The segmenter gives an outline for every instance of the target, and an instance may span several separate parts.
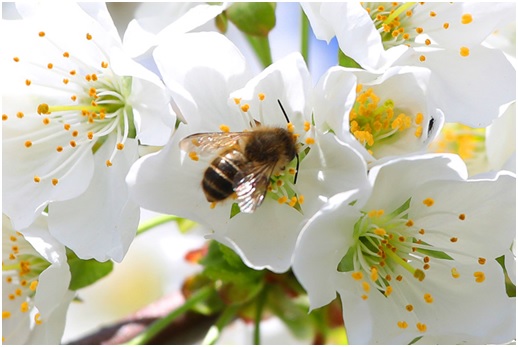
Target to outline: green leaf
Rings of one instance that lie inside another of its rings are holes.
[[[228,19],[241,31],[249,35],[266,37],[270,31],[274,28],[276,22],[275,11],[276,3],[266,2],[251,2],[245,3],[241,1],[230,6],[226,11]]]
[[[211,279],[215,281],[220,280],[224,282],[233,283],[244,285],[248,283],[260,281],[265,271],[256,271],[246,266],[242,261],[240,257],[229,248],[217,242],[213,242],[209,245],[209,249],[207,255],[199,263],[204,266],[203,274]]]
[[[67,249],[67,261],[70,267],[71,275],[72,275],[69,287],[70,290],[78,290],[94,283],[110,273],[113,268],[113,261],[99,262],[93,259],[85,260],[78,258],[71,250]]]
[[[354,60],[348,56],[344,54],[341,50],[338,50],[338,65],[340,66],[352,68],[361,68],[361,66]]]
[[[353,271],[354,269],[353,263],[354,253],[354,249],[352,246],[343,257],[337,267],[337,271],[342,272],[346,272]]]
[[[233,217],[241,212],[239,207],[237,203],[233,203],[231,207],[231,208],[230,218],[234,218]]]

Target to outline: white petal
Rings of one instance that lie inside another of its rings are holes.
[[[399,207],[422,185],[426,182],[446,179],[457,180],[467,177],[467,173],[466,168],[462,160],[458,156],[445,154],[431,154],[427,155],[419,155],[392,159],[378,166],[373,167],[369,173],[369,179],[374,186],[372,194],[366,207],[366,211],[383,208],[387,213]]]
[[[229,115],[227,100],[230,92],[243,86],[249,77],[245,60],[237,48],[225,36],[212,32],[205,32],[201,33],[193,33],[171,37],[169,41],[160,45],[154,50],[154,58],[167,86],[171,90],[174,99],[186,121],[200,130],[213,131],[221,124],[213,121],[214,117],[233,119]]]
[[[458,51],[448,50],[423,51],[422,49],[417,48],[398,61],[397,65],[414,65],[418,62],[420,66],[428,67],[432,72],[429,89],[434,102],[444,113],[447,122],[459,122],[474,127],[485,127],[498,116],[500,106],[515,99],[516,89],[514,81],[511,77],[515,75],[515,70],[501,51],[489,49],[481,46],[469,47],[470,53],[468,57],[462,57]],[[419,62],[418,57],[423,53],[426,57],[426,61]],[[491,66],[491,69],[481,69],[480,66]]]
[[[490,168],[494,170],[506,169],[511,171],[516,172],[516,160],[515,156],[516,150],[516,103],[514,102],[509,105],[506,105],[505,111],[499,118],[495,119],[491,125],[487,127],[486,134],[486,150]]]
[[[286,272],[291,264],[291,258],[304,216],[299,212],[285,204],[281,205],[272,199],[266,199],[262,205],[252,214],[239,213],[230,220],[227,230],[216,230],[209,237],[229,246],[235,250],[249,267],[259,270],[265,268],[278,273]]]
[[[115,139],[112,135],[95,154],[95,172],[89,187],[85,193],[74,199],[66,201],[51,203],[49,207],[49,228],[52,235],[57,239],[75,252],[82,259],[94,258],[99,261],[105,261],[109,259],[121,262],[134,236],[139,220],[139,207],[133,202],[128,200],[128,189],[125,182],[125,177],[131,165],[137,158],[137,144],[135,140],[126,140],[124,149],[116,154],[112,167],[106,167],[105,160],[115,145]]]
[[[314,104],[315,122],[318,128],[323,131],[332,129],[337,136],[342,139],[345,134],[349,134],[349,114],[354,104],[356,97],[356,76],[350,71],[344,68],[336,66],[329,69],[320,79],[315,89]]]
[[[355,199],[353,191],[346,193],[341,193],[331,198],[309,221],[304,227],[299,237],[293,259],[293,270],[297,278],[308,294],[310,302],[310,310],[326,305],[336,297],[336,290],[338,286],[336,282],[337,266],[353,242],[353,225],[360,218],[361,214],[358,208],[348,204]]]
[[[318,39],[325,40],[328,44],[335,35],[335,32],[332,25],[328,21],[326,18],[322,17],[321,12],[322,3],[301,2],[300,4],[311,25],[311,28]]]
[[[426,232],[422,236],[422,240],[439,248],[449,249],[460,251],[460,255],[452,251],[451,256],[458,261],[465,261],[479,257],[493,259],[503,254],[503,251],[509,249],[515,237],[516,226],[514,217],[516,194],[515,195],[516,180],[512,175],[500,174],[496,180],[449,181],[451,180],[430,181],[415,189],[413,195],[409,212],[418,227],[433,230],[437,230],[441,233]],[[434,199],[434,205],[428,207],[421,202],[428,197]],[[454,243],[450,242],[450,237],[455,237],[459,240]],[[460,214],[466,215],[464,220],[459,219]]]
[[[309,153],[304,159],[300,167],[298,178],[297,187],[300,192],[305,198],[302,208],[306,216],[310,216],[318,210],[322,204],[326,202],[332,196],[341,192],[356,189],[362,191],[366,190],[369,185],[367,177],[367,172],[366,163],[356,151],[346,144],[339,141],[332,133],[317,136],[317,142],[312,147]]]

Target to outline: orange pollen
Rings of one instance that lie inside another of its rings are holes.
[[[424,29],[420,27],[419,27],[415,29],[418,34],[422,34],[424,31]]]
[[[461,47],[460,50],[460,54],[462,57],[466,57],[469,56],[470,52],[469,48],[465,47]]]
[[[8,116],[5,114],[2,115],[2,120],[4,121],[8,120]]]
[[[404,329],[408,328],[408,323],[404,321],[398,321],[397,324],[399,328]]]
[[[485,281],[485,276],[484,272],[478,271],[476,272],[474,272],[475,281],[478,283],[481,283]]]
[[[108,62],[103,61],[102,63],[101,61],[101,67],[103,68],[107,68],[108,66]]]
[[[87,135],[88,139],[92,140],[94,135],[92,131],[88,132]]]
[[[50,124],[50,119],[49,118],[45,118],[42,120],[43,124],[47,125]]]
[[[447,22],[443,24],[443,28],[446,29],[450,28],[449,27],[449,22],[448,24]]]
[[[466,217],[465,214],[461,214],[457,217],[461,220],[465,220]]]
[[[123,150],[124,148],[124,144],[122,143],[118,143],[117,146],[118,151],[119,150]]]
[[[425,45],[430,45],[431,44],[431,40],[430,39],[426,39],[425,41]]]
[[[48,69],[52,69],[53,68],[53,64],[52,63],[48,63],[47,67]]]
[[[42,179],[38,176],[34,176],[34,181],[35,183],[39,183],[41,180]]]
[[[419,58],[420,61],[422,62],[426,61],[426,57],[423,55],[422,54]]]
[[[452,268],[451,270],[451,274],[453,278],[459,278],[460,276],[460,274],[456,268]]]
[[[258,97],[262,102],[265,98],[265,94],[261,93],[260,94],[259,92]]]
[[[249,110],[250,106],[247,104],[245,104],[241,106],[241,110],[244,112],[247,112]]]
[[[32,146],[32,142],[28,140],[24,143],[24,144],[26,148],[30,148]]]
[[[71,126],[70,124],[66,123],[63,125],[65,131],[66,129],[67,131],[70,130]]]
[[[458,241],[458,238],[456,237],[451,237],[450,240],[450,242],[454,243]]]
[[[472,15],[470,14],[463,14],[461,18],[461,23],[464,24],[468,24],[472,22],[473,20]]]
[[[68,73],[71,75],[75,75],[76,74],[76,70],[72,70]]]
[[[41,31],[38,33],[39,37],[44,37],[45,36],[45,32]]]
[[[67,58],[71,57],[70,56],[69,52],[64,52],[63,55],[63,57]]]
[[[110,160],[106,160],[106,165],[107,167],[111,167],[113,165],[111,161]]]
[[[69,143],[71,147],[76,147],[77,145],[77,143],[73,140],[72,139]]]
[[[425,198],[427,199],[423,200],[423,204],[424,204],[429,207],[430,207],[434,204],[434,200],[431,198]]]
[[[27,78],[25,82],[26,86],[30,86],[32,82],[30,82],[32,81],[28,79]]]
[[[416,325],[417,329],[422,333],[426,332],[427,328],[426,324],[425,324],[418,322]]]
[[[86,35],[86,39],[89,40],[93,39],[92,38],[92,35],[88,33]]]
[[[435,17],[436,15],[437,14],[433,11],[431,11],[430,14],[431,17]]]
[[[19,62],[20,61],[19,57],[15,57],[12,59],[16,62]]]
[[[433,303],[434,300],[431,294],[427,293],[424,294],[424,299],[426,303]]]
[[[412,312],[414,308],[413,305],[409,304],[405,306],[405,307],[408,312]]]
[[[75,137],[77,137],[79,133],[77,132],[79,131],[75,130],[72,132],[72,136]]]
[[[52,185],[56,186],[59,182],[60,181],[56,178],[54,178],[51,180],[52,184]]]
[[[484,258],[480,257],[478,258],[478,262],[480,265],[484,265],[486,263],[486,259]]]
[[[63,147],[61,146],[57,146],[56,149],[57,152],[62,152],[63,151]]]
[[[77,99],[77,97],[78,96],[75,95],[71,96],[71,100],[74,101],[78,100]]]

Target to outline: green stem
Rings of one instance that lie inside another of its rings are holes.
[[[237,305],[230,305],[225,309],[219,317],[215,324],[210,328],[205,337],[201,345],[213,345],[217,342],[221,335],[221,333],[224,327],[235,318],[236,313],[240,307]]]
[[[245,34],[245,36],[252,47],[257,56],[264,68],[272,64],[273,60],[272,59],[269,41],[268,36],[263,37],[261,36],[256,36]]]
[[[301,53],[307,65],[309,64],[309,21],[305,13],[301,7]]]
[[[162,224],[174,221],[179,221],[180,219],[179,217],[170,215],[161,215],[145,221],[139,224],[137,231],[137,235],[138,235],[153,228]]]
[[[173,311],[166,316],[156,321],[147,328],[147,330],[132,339],[125,344],[132,345],[140,345],[147,344],[151,339],[157,335],[177,318],[184,313],[190,310],[194,306],[201,301],[205,300],[214,292],[213,288],[209,286],[201,289],[188,299],[184,304]]]
[[[257,300],[256,312],[254,326],[253,344],[256,345],[260,345],[260,328],[261,320],[265,302],[266,302],[267,292],[267,287],[263,287],[265,288],[259,293]]]

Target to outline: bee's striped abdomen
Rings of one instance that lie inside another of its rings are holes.
[[[202,182],[202,187],[206,197],[209,202],[217,202],[225,199],[234,192],[234,176],[240,171],[240,167],[246,160],[242,153],[235,149],[231,149],[214,159],[210,165],[206,170]]]

